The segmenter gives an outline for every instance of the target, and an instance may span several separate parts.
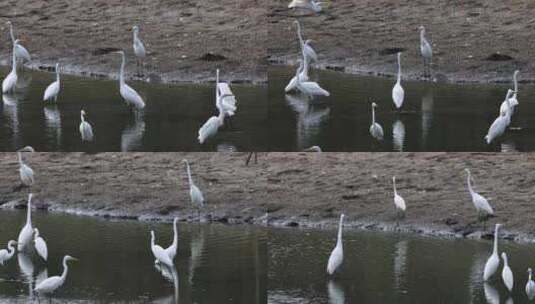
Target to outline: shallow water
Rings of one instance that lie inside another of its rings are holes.
[[[3,103],[0,103],[0,151],[12,151],[29,144],[39,151],[202,151],[233,150],[265,150],[263,141],[259,140],[267,137],[269,128],[265,123],[267,116],[267,88],[262,86],[242,85],[230,85],[238,102],[238,111],[229,124],[225,125],[215,137],[203,145],[197,142],[198,130],[211,116],[216,115],[214,84],[198,85],[169,85],[128,82],[145,100],[146,106],[142,115],[135,115],[131,109],[127,107],[119,93],[118,81],[99,80],[77,77],[62,76],[61,90],[57,102],[45,104],[42,99],[46,87],[55,80],[55,74],[50,73],[26,71],[21,77],[19,93],[3,96]],[[95,141],[89,144],[82,144],[79,129],[81,108],[87,112],[86,118],[92,126],[95,134]],[[3,77],[8,72],[3,68],[0,73]]]
[[[45,265],[36,254],[16,254],[4,267],[0,266],[0,302],[19,302],[24,303],[36,297],[28,289],[47,276],[59,275],[62,271],[61,260],[66,253],[78,258],[78,262],[70,262],[66,284],[54,295],[54,299],[71,302],[89,302],[104,301],[108,302],[209,303],[266,303],[266,296],[267,234],[263,229],[251,226],[238,226],[179,224],[179,248],[175,259],[176,271],[166,270],[162,273],[156,269],[150,247],[150,229],[155,231],[157,243],[167,247],[172,241],[172,224],[146,223],[134,221],[112,221],[87,217],[52,214],[35,211],[33,215],[34,225],[38,227],[49,248],[49,260]],[[0,211],[0,245],[3,249],[9,239],[16,239],[21,228],[25,222],[25,211]]]
[[[501,266],[488,285],[482,282],[483,267],[492,251],[492,241],[458,240],[447,240],[404,234],[352,231],[344,231],[344,260],[340,271],[331,279],[326,273],[327,260],[336,242],[336,231],[273,229],[269,233],[268,303],[299,303],[303,304],[320,303],[340,304],[363,303],[529,303],[524,290],[527,279],[527,268],[535,266],[534,245],[523,245],[501,241],[499,245],[499,251],[506,251],[515,281],[512,295],[508,292],[501,280]]]
[[[278,151],[293,151],[317,145],[326,151],[513,151],[535,151],[535,137],[531,136],[535,131],[531,126],[535,123],[535,103],[531,97],[535,94],[535,88],[531,85],[519,84],[519,104],[516,108],[511,127],[521,127],[522,130],[509,131],[498,142],[487,145],[483,138],[499,112],[499,108],[511,84],[497,85],[452,85],[402,81],[405,92],[405,100],[400,114],[394,110],[391,94],[395,79],[356,76],[329,71],[312,71],[311,78],[331,93],[331,97],[318,97],[310,101],[305,97],[294,93],[285,95],[284,88],[295,73],[294,68],[278,67],[270,67],[269,72],[269,100],[270,124],[274,126],[271,133],[270,149]],[[371,122],[371,100],[380,105],[376,110],[376,120],[382,125],[385,136],[382,142],[375,140],[369,133]]]

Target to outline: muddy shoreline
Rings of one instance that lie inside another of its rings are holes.
[[[312,44],[320,58],[314,68],[329,69],[354,74],[393,77],[397,71],[395,52],[402,51],[402,62],[403,80],[422,80],[422,63],[419,51],[419,26],[424,25],[427,30],[427,38],[431,41],[434,53],[432,68],[432,81],[454,83],[511,83],[514,70],[520,69],[519,81],[535,82],[535,63],[530,53],[530,43],[535,37],[535,24],[526,14],[535,8],[535,4],[528,0],[515,1],[511,3],[495,0],[488,1],[480,0],[452,3],[448,1],[437,1],[417,2],[405,0],[400,1],[342,0],[330,3],[323,13],[312,15],[306,12],[287,10],[288,1],[273,0],[268,8],[268,51],[270,64],[293,65],[299,56],[299,48],[294,20],[300,20],[304,38],[316,41]]]
[[[117,0],[103,1],[92,0],[88,1],[56,1],[52,2],[32,1],[19,2],[7,0],[0,5],[0,38],[4,43],[0,44],[0,65],[10,65],[11,43],[9,28],[5,22],[9,20],[13,23],[15,36],[30,52],[32,59],[26,66],[35,70],[47,70],[60,61],[63,73],[84,76],[116,78],[120,67],[120,56],[111,52],[124,48],[127,55],[126,75],[130,79],[161,83],[191,82],[196,83],[214,81],[216,68],[221,69],[222,80],[232,82],[267,83],[265,42],[267,31],[265,26],[266,8],[256,0],[188,1],[171,1],[167,0],[126,2]],[[132,47],[132,25],[140,26],[140,36],[147,50],[147,56],[142,69],[137,69]]]
[[[0,208],[24,207],[30,189],[35,195],[34,208],[53,211],[116,218],[169,221],[176,215],[183,221],[211,221],[232,224],[246,223],[279,227],[295,227],[329,229],[335,228],[340,212],[347,214],[346,228],[386,231],[400,231],[447,238],[492,238],[493,225],[498,222],[504,225],[500,237],[519,242],[535,242],[535,231],[532,198],[535,194],[535,154],[531,153],[291,153],[259,153],[259,163],[245,166],[246,153],[36,153],[27,155],[27,163],[36,171],[36,183],[31,189],[19,188],[18,164],[15,153],[1,153],[0,165],[6,173],[0,177]],[[497,215],[484,223],[478,222],[476,212],[466,188],[465,167],[472,169],[475,190],[489,199]],[[207,202],[199,220],[197,210],[190,205],[186,174],[181,161],[184,157],[190,160],[194,180],[204,193]],[[399,192],[407,202],[407,216],[398,223],[393,205],[391,178],[396,173]]]

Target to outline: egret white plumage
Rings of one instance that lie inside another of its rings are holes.
[[[499,266],[500,260],[498,254],[498,237],[499,229],[501,226],[501,224],[496,224],[495,226],[494,239],[493,250],[491,255],[488,259],[486,263],[484,268],[483,279],[484,281],[488,281],[496,272]]]
[[[397,55],[398,70],[397,77],[397,81],[394,86],[392,90],[392,98],[395,105],[398,110],[402,106],[404,99],[404,90],[402,86],[401,85],[401,52],[398,52]]]
[[[15,47],[15,52],[14,52],[17,59],[17,60],[26,61],[30,61],[31,57],[29,53],[25,47],[20,44],[17,43]],[[11,21],[7,21],[6,23],[10,28],[10,36],[13,44],[15,44],[15,41],[19,41],[15,38],[13,28]]]
[[[508,98],[509,100],[509,104],[505,99],[502,103],[500,107],[500,115],[504,115],[507,114],[507,111],[510,110],[510,115],[511,117],[514,113],[514,109],[518,104],[517,95],[518,91],[518,87],[517,76],[519,72],[520,71],[516,70],[513,75],[513,82],[514,86],[513,95]]]
[[[511,103],[510,98],[514,92],[509,89],[506,97],[505,102],[507,106],[507,110],[504,114],[500,113],[500,114],[490,126],[487,134],[484,138],[488,145],[495,139],[503,134],[510,123],[511,117]]]
[[[15,54],[15,50],[18,42],[18,40],[15,40],[13,45],[12,56],[12,68],[10,72],[4,79],[2,83],[2,91],[4,94],[7,93],[14,93],[16,86],[16,84],[18,79],[17,68],[17,62]]]
[[[219,82],[219,68],[216,71],[216,106],[220,112],[222,111],[226,117],[230,117],[234,115],[237,109],[235,96],[233,94],[228,84],[224,82]]]
[[[166,252],[161,246],[157,245],[155,245],[155,236],[154,231],[151,231],[151,250],[155,258],[158,262],[163,264],[169,267],[174,267],[173,261],[170,258]]]
[[[138,68],[139,66],[141,61],[145,59],[146,54],[146,50],[144,45],[142,41],[139,37],[139,28],[136,24],[132,29],[133,33],[133,47],[134,53],[137,58]]]
[[[293,90],[297,90],[297,84],[299,75],[301,72],[303,68],[303,62],[302,60],[298,60],[299,64],[299,66],[296,71],[295,76],[293,77],[285,88],[285,92],[289,92]]]
[[[123,98],[127,104],[134,106],[138,110],[145,108],[145,104],[143,100],[139,94],[135,90],[125,83],[124,69],[125,69],[126,60],[124,51],[118,51],[113,53],[121,54],[122,60],[120,71],[119,79],[120,89],[120,94]]]
[[[493,215],[494,213],[493,209],[492,208],[488,202],[487,199],[473,190],[471,180],[471,173],[470,171],[467,167],[465,170],[467,173],[467,186],[472,199],[472,201],[477,211],[480,218],[484,216]]]
[[[406,204],[404,199],[397,193],[396,184],[396,180],[395,176],[393,176],[392,181],[393,181],[394,197],[394,203],[397,211],[403,215],[405,215],[404,214],[406,210]]]
[[[311,10],[317,13],[321,12],[322,11],[322,7],[321,2],[314,0],[292,0],[288,6],[288,8],[293,9],[299,8]]]
[[[22,185],[26,186],[28,187],[33,185],[34,181],[34,171],[27,165],[23,162],[21,151],[17,151],[19,166],[19,172],[20,178]]]
[[[53,276],[48,278],[44,280],[35,287],[34,291],[38,293],[39,295],[44,294],[49,294],[53,292],[62,286],[65,282],[67,275],[68,271],[68,267],[67,262],[70,261],[77,261],[77,259],[66,254],[63,259],[63,271],[61,276]]]
[[[189,185],[190,189],[190,198],[193,205],[197,208],[202,208],[204,204],[204,199],[203,195],[201,191],[194,183],[191,174],[189,162],[185,159],[183,161],[185,164],[187,172]]]
[[[330,96],[330,93],[324,89],[319,86],[320,85],[315,82],[311,81],[304,81],[302,78],[302,77],[301,73],[298,77],[298,81],[296,85],[298,90],[299,90],[303,93],[309,96]]]
[[[201,145],[209,138],[217,134],[220,127],[224,124],[225,112],[220,109],[218,116],[213,116],[208,119],[201,127],[198,131],[198,140]],[[229,95],[224,95],[215,98],[223,98]],[[220,102],[216,101],[216,104]]]
[[[92,141],[94,136],[93,132],[92,127],[85,119],[86,112],[83,110],[81,110],[81,122],[79,128],[79,129],[81,136],[82,141]]]
[[[172,244],[167,248],[166,247],[165,251],[171,260],[174,260],[175,257],[177,252],[178,242],[178,219],[176,216],[173,221],[173,226],[174,236]]]
[[[419,28],[420,32],[420,51],[423,59],[424,69],[424,76],[430,76],[430,67],[432,58],[432,54],[433,54],[431,45],[428,41],[425,36],[426,31],[424,26],[420,26]],[[426,71],[427,68],[427,73]]]
[[[502,279],[505,285],[510,292],[511,292],[513,288],[514,282],[513,274],[508,264],[508,260],[507,256],[505,252],[502,252],[502,258],[504,263],[502,271]]]
[[[306,62],[307,58],[310,61],[317,61],[317,54],[310,44],[313,41],[309,39],[305,41],[303,38],[301,30],[301,26],[298,20],[293,21],[297,26],[297,30],[300,48],[303,56],[303,58]]]
[[[532,279],[532,269],[530,268],[529,267],[527,271],[528,273],[528,280],[526,284],[525,289],[527,295],[530,300],[532,300],[535,296],[535,283]]]
[[[54,101],[57,101],[57,99],[60,89],[60,80],[59,67],[59,63],[56,63],[55,69],[56,75],[56,81],[52,82],[45,90],[43,100],[46,101],[54,99]]]
[[[35,248],[39,256],[40,256],[46,261],[47,261],[48,253],[47,245],[44,239],[40,236],[38,228],[34,228],[34,242]]]
[[[378,140],[382,140],[384,135],[383,130],[380,124],[376,122],[375,117],[375,108],[379,106],[374,102],[372,104],[372,123],[370,127],[370,133],[372,136]]]
[[[305,152],[314,152],[321,153],[322,151],[321,147],[316,145],[314,146],[312,146],[303,150]]]
[[[11,259],[15,252],[15,248],[13,246],[17,244],[17,242],[13,240],[10,240],[7,245],[8,249],[7,250],[5,249],[0,250],[0,265],[4,265],[4,263]]]
[[[31,192],[28,196],[27,209],[27,216],[25,225],[21,230],[18,237],[17,243],[18,251],[26,251],[32,240],[33,232],[33,230],[31,218],[31,202],[33,194]]]
[[[327,273],[330,275],[334,274],[335,271],[339,268],[343,261],[343,247],[342,234],[343,220],[345,216],[344,214],[341,214],[339,222],[337,241],[335,248],[332,251],[329,258],[327,266]]]

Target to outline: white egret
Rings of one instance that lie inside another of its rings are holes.
[[[86,112],[83,110],[81,110],[81,122],[79,128],[79,129],[81,136],[82,141],[92,141],[94,136],[93,133],[92,127],[85,119]]]
[[[424,76],[430,76],[430,67],[432,58],[432,54],[433,54],[431,45],[428,41],[425,36],[426,31],[424,26],[420,26],[419,28],[420,32],[420,51],[423,59],[424,69]],[[427,73],[426,70],[426,66],[427,68]]]
[[[203,195],[201,191],[194,183],[192,179],[189,162],[185,159],[183,159],[184,164],[185,163],[187,171],[188,178],[190,189],[190,198],[193,205],[197,208],[202,208],[204,204],[204,199]]]
[[[56,75],[56,81],[52,82],[46,89],[44,95],[43,100],[46,101],[54,99],[54,101],[57,101],[57,99],[60,89],[60,80],[59,67],[59,63],[56,63],[55,69]]]
[[[320,85],[315,82],[311,81],[304,81],[301,74],[298,77],[297,85],[296,85],[298,90],[299,90],[303,93],[309,96],[313,96],[317,95],[324,96],[330,96],[330,93],[324,89],[319,86]]]
[[[39,230],[36,228],[34,228],[34,244],[37,252],[39,256],[40,256],[46,261],[47,261],[48,253],[47,245],[45,241],[41,236],[40,238]]]
[[[48,294],[53,292],[57,289],[63,285],[66,279],[68,271],[68,267],[67,262],[70,261],[77,261],[77,259],[66,254],[63,259],[63,271],[61,276],[53,276],[48,278],[44,280],[35,287],[34,291],[40,294]]]
[[[2,91],[4,94],[7,93],[14,93],[16,87],[17,79],[18,81],[17,66],[17,62],[15,54],[15,49],[18,42],[18,40],[15,40],[13,47],[12,56],[12,68],[9,74],[4,79],[2,83]]]
[[[173,262],[162,247],[158,245],[155,245],[155,236],[154,231],[151,231],[151,250],[155,258],[158,262],[163,264],[169,267],[174,267]]]
[[[512,291],[514,282],[513,274],[508,264],[508,260],[507,256],[505,252],[502,252],[502,258],[504,263],[502,271],[502,278],[504,283],[509,291]]]
[[[304,40],[301,32],[301,28],[300,24],[298,20],[293,21],[297,26],[297,30],[299,42],[302,54],[305,61],[308,59],[313,61],[317,61],[317,54],[310,44],[313,40]]]
[[[34,181],[34,171],[27,165],[23,162],[21,151],[17,151],[18,156],[19,168],[19,173],[22,185],[23,185],[28,187],[33,185]]]
[[[303,67],[300,72],[299,75],[298,80],[300,80],[303,82],[308,82],[310,78],[309,77],[308,73],[309,71],[309,67],[310,59],[304,57],[303,62]]]
[[[327,272],[330,276],[331,275],[339,268],[343,261],[343,249],[342,234],[343,220],[345,216],[344,214],[341,214],[339,222],[337,242],[335,247],[332,251],[329,258],[327,266]]]
[[[299,66],[296,71],[295,76],[292,78],[288,84],[285,89],[285,92],[289,92],[297,89],[297,84],[299,75],[301,72],[303,68],[303,62],[302,60],[298,60],[299,64]]]
[[[174,260],[175,257],[177,252],[178,240],[178,219],[176,216],[173,221],[173,226],[174,236],[172,244],[169,247],[165,249],[165,251],[171,260]]]
[[[14,254],[15,250],[15,249],[13,246],[17,244],[17,242],[13,240],[10,240],[7,245],[8,249],[7,250],[5,249],[0,250],[0,265],[4,265],[4,263],[11,259]]]
[[[488,202],[487,199],[473,190],[471,180],[471,173],[470,171],[467,167],[465,170],[467,173],[467,183],[468,189],[472,199],[472,201],[478,213],[479,218],[490,215],[491,215],[495,214],[492,208]]]
[[[303,150],[303,152],[314,152],[321,153],[322,151],[321,147],[316,145],[314,146],[312,146]]]
[[[496,137],[502,136],[510,122],[511,116],[511,107],[510,98],[514,92],[509,89],[505,100],[508,110],[503,114],[501,113],[490,126],[487,134],[484,138],[489,145]]]
[[[498,254],[498,237],[499,229],[501,226],[501,224],[496,224],[495,226],[494,239],[493,250],[491,255],[488,259],[485,265],[484,270],[483,277],[484,281],[488,281],[496,272],[499,266],[500,260]]]
[[[219,68],[216,71],[216,106],[220,112],[224,112],[225,116],[229,117],[234,115],[237,109],[236,104],[236,100],[228,84],[223,82],[219,82]]]
[[[25,226],[22,229],[19,234],[17,243],[18,251],[26,251],[28,246],[29,246],[32,239],[33,233],[33,231],[31,219],[31,202],[33,194],[31,192],[28,197],[27,210],[27,217]]]
[[[17,43],[15,47],[15,52],[14,52],[17,59],[19,59],[23,61],[30,61],[31,57],[29,53],[26,48],[21,45]],[[12,42],[15,45],[16,40],[14,35],[12,23],[9,21],[5,22],[9,25],[10,29],[10,34]]]
[[[289,3],[288,8],[293,9],[300,8],[304,9],[308,9],[318,13],[322,11],[322,7],[321,2],[314,0],[292,0],[290,4]]]
[[[220,110],[218,116],[213,116],[208,119],[201,127],[198,131],[198,140],[200,144],[202,144],[209,138],[215,135],[218,131],[220,127],[224,124],[225,112]]]
[[[396,184],[396,180],[395,176],[393,176],[392,181],[393,181],[394,197],[394,203],[397,211],[402,215],[404,215],[406,210],[406,204],[404,199],[397,193]]]
[[[120,88],[120,93],[126,103],[133,106],[137,109],[142,109],[145,107],[145,103],[139,94],[135,90],[125,83],[124,69],[125,69],[126,60],[124,51],[118,51],[113,53],[122,54],[122,61],[121,65],[119,78]]]
[[[392,95],[393,101],[397,109],[401,108],[402,105],[404,100],[404,90],[402,86],[401,85],[401,52],[398,52],[397,55],[398,70],[397,77],[397,81],[394,86],[392,90]]]
[[[526,284],[525,289],[527,295],[530,300],[532,300],[535,296],[535,283],[532,279],[532,269],[530,268],[529,267],[527,271],[528,273],[528,280]]]
[[[134,54],[136,55],[137,59],[138,67],[140,66],[140,62],[145,59],[146,53],[145,47],[143,43],[139,37],[139,27],[136,25],[135,27],[134,25],[132,29],[133,33],[133,46]]]
[[[500,107],[500,114],[503,115],[507,114],[507,111],[510,110],[511,117],[513,113],[515,108],[518,104],[517,95],[518,91],[518,87],[517,76],[519,72],[520,71],[516,70],[513,75],[514,90],[513,91],[514,94],[509,98],[509,104],[505,99],[502,103]]]
[[[372,104],[372,123],[370,127],[370,132],[372,136],[373,137],[379,140],[382,140],[384,135],[383,130],[380,124],[376,122],[375,117],[375,108],[379,106],[374,102]]]

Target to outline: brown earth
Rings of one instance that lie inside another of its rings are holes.
[[[505,237],[519,241],[535,240],[535,186],[535,154],[448,153],[259,153],[259,164],[244,165],[246,153],[109,153],[95,154],[73,153],[34,153],[27,155],[27,162],[36,172],[36,184],[30,189],[35,195],[35,206],[59,211],[78,212],[104,216],[130,217],[144,219],[168,219],[176,215],[185,220],[198,220],[196,211],[189,202],[187,179],[181,160],[186,157],[191,163],[194,179],[205,195],[207,202],[201,218],[224,222],[265,224],[265,212],[269,211],[269,224],[279,226],[334,227],[341,212],[347,214],[347,225],[360,228],[381,230],[396,229],[395,209],[393,204],[392,175],[397,175],[398,192],[407,202],[406,216],[399,224],[398,229],[425,234],[474,237],[487,236],[495,222],[504,223]],[[0,177],[0,205],[6,208],[25,203],[29,189],[19,190],[18,164],[14,153],[1,153],[0,166],[4,173]],[[464,168],[472,169],[475,190],[488,198],[496,213],[486,224],[479,223],[467,189]]]
[[[434,50],[433,65],[433,75],[438,81],[461,82],[510,82],[515,69],[521,70],[519,81],[535,81],[535,62],[532,50],[535,39],[535,19],[532,15],[535,10],[535,2],[530,0],[501,1],[497,0],[434,0],[430,1],[398,0],[332,0],[325,12],[315,16],[303,11],[287,10],[288,0],[271,0],[268,9],[268,53],[270,62],[276,64],[293,64],[299,55],[296,30],[293,20],[298,17],[301,22],[305,39],[312,39],[316,41],[313,45],[320,57],[318,68],[330,68],[356,74],[393,75],[397,72],[395,48],[405,49],[402,59],[404,78],[421,79],[422,65],[419,48],[419,26],[424,25]],[[494,60],[507,58],[499,55],[510,56],[511,60]]]
[[[132,25],[140,25],[140,35],[149,53],[143,77],[139,78],[168,82],[198,82],[215,79],[215,68],[221,68],[224,81],[267,82],[265,45],[266,35],[266,8],[257,0],[220,0],[216,1],[202,0],[193,1],[147,0],[88,0],[21,1],[7,0],[0,3],[0,26],[2,41],[0,45],[0,62],[4,65],[10,65],[11,42],[5,21],[11,20],[14,25],[15,35],[33,56],[30,68],[43,69],[53,66],[57,60],[62,64],[64,73],[105,77],[109,75],[117,77],[120,64],[120,56],[116,54],[107,54],[110,50],[119,48],[127,51],[127,71],[131,79],[137,72],[132,47]]]

